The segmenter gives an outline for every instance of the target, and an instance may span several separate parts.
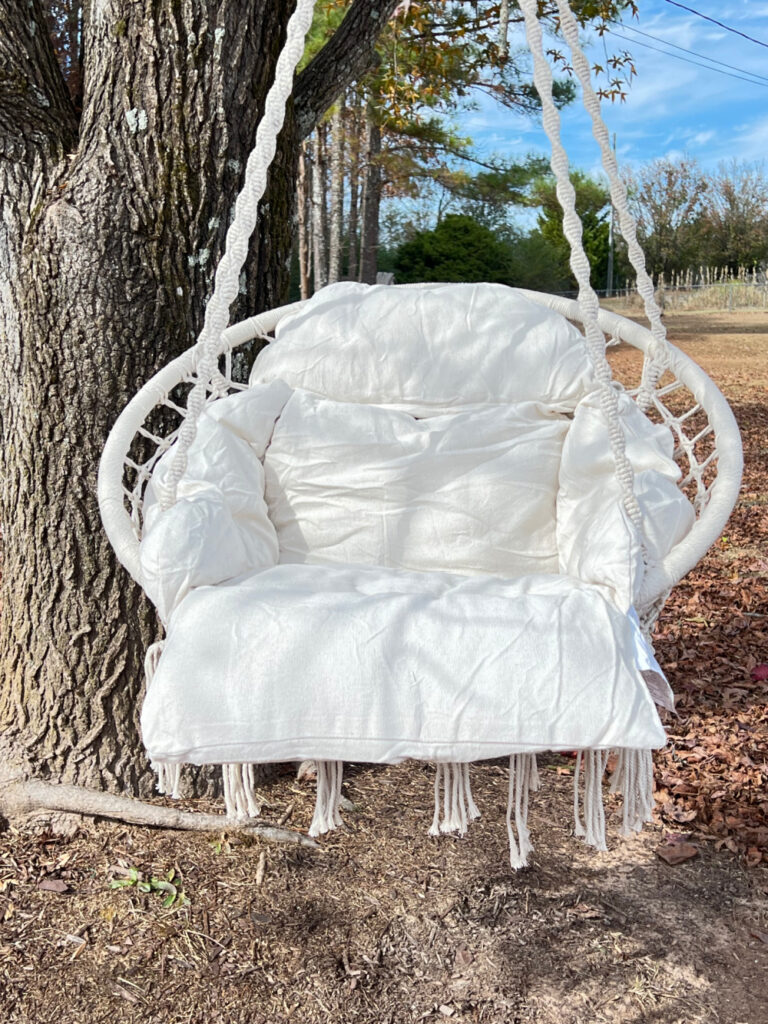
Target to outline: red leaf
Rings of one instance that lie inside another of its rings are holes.
[[[762,663],[755,666],[752,670],[750,675],[753,682],[768,681],[768,664]]]

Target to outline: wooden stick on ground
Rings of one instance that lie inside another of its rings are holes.
[[[191,812],[150,804],[128,796],[119,796],[75,786],[51,784],[35,780],[16,780],[0,786],[0,815],[10,818],[38,811],[52,811],[79,814],[116,820],[127,823],[167,829],[207,831],[235,830],[273,842],[297,845],[315,849],[320,848],[311,838],[297,831],[250,821],[246,823],[220,815]]]

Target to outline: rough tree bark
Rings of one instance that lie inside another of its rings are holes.
[[[181,2],[94,0],[85,7],[85,101],[79,125],[52,51],[41,0],[0,0],[0,522],[3,542],[0,637],[0,809],[3,776],[26,776],[134,794],[149,792],[151,779],[136,733],[146,647],[157,635],[155,614],[115,561],[101,529],[95,495],[96,470],[103,441],[118,412],[150,374],[194,341],[243,170],[293,5],[261,0],[185,0]],[[251,311],[282,302],[287,287],[298,137],[297,121],[291,110],[279,147],[241,305]],[[304,96],[312,86],[312,105],[296,103],[303,131],[314,122],[319,95],[338,94],[354,59],[370,62],[374,37],[396,0],[354,0],[350,13],[364,30],[333,39],[298,80]]]

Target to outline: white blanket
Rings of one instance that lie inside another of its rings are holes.
[[[304,759],[394,762],[408,757],[461,762],[525,751],[623,747],[652,748],[664,745],[665,735],[635,659],[635,627],[599,589],[555,574],[513,580],[334,566],[283,565],[219,586],[198,588],[187,596],[171,617],[166,647],[143,706],[141,724],[145,744],[152,759],[169,762],[214,763]]]

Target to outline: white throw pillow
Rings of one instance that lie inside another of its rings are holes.
[[[195,587],[214,584],[277,563],[278,539],[268,516],[264,496],[264,472],[261,460],[271,437],[274,424],[291,392],[285,383],[277,382],[221,399],[207,406],[199,419],[195,438],[189,450],[186,470],[177,488],[177,503],[165,511],[158,500],[175,454],[173,447],[159,461],[145,495],[143,536],[139,552],[143,586],[165,623],[188,592]]]
[[[321,563],[360,564],[502,576],[559,571],[555,529],[556,489],[562,446],[571,422],[566,416],[536,403],[493,407],[419,420],[408,414],[375,406],[336,402],[296,390],[283,409],[264,460],[269,516],[277,532],[281,563]]]
[[[468,406],[538,401],[571,409],[591,385],[592,375],[581,333],[563,317],[503,285],[483,284],[424,285],[419,287],[377,286],[343,283],[321,290],[298,312],[284,319],[277,328],[276,340],[260,353],[251,372],[251,384],[282,379],[292,386],[341,401],[387,405],[425,417]]]
[[[649,562],[659,561],[689,532],[695,520],[693,506],[676,485],[682,473],[673,458],[674,438],[665,426],[653,424],[626,393],[619,393],[619,411],[625,438],[627,455],[634,471],[634,492],[642,512],[641,534],[632,526],[624,509],[605,418],[596,392],[584,398],[576,408],[572,425],[564,445],[557,498],[557,534],[562,572],[586,581],[611,587],[620,606],[626,609],[636,601],[643,577],[643,549]]]

